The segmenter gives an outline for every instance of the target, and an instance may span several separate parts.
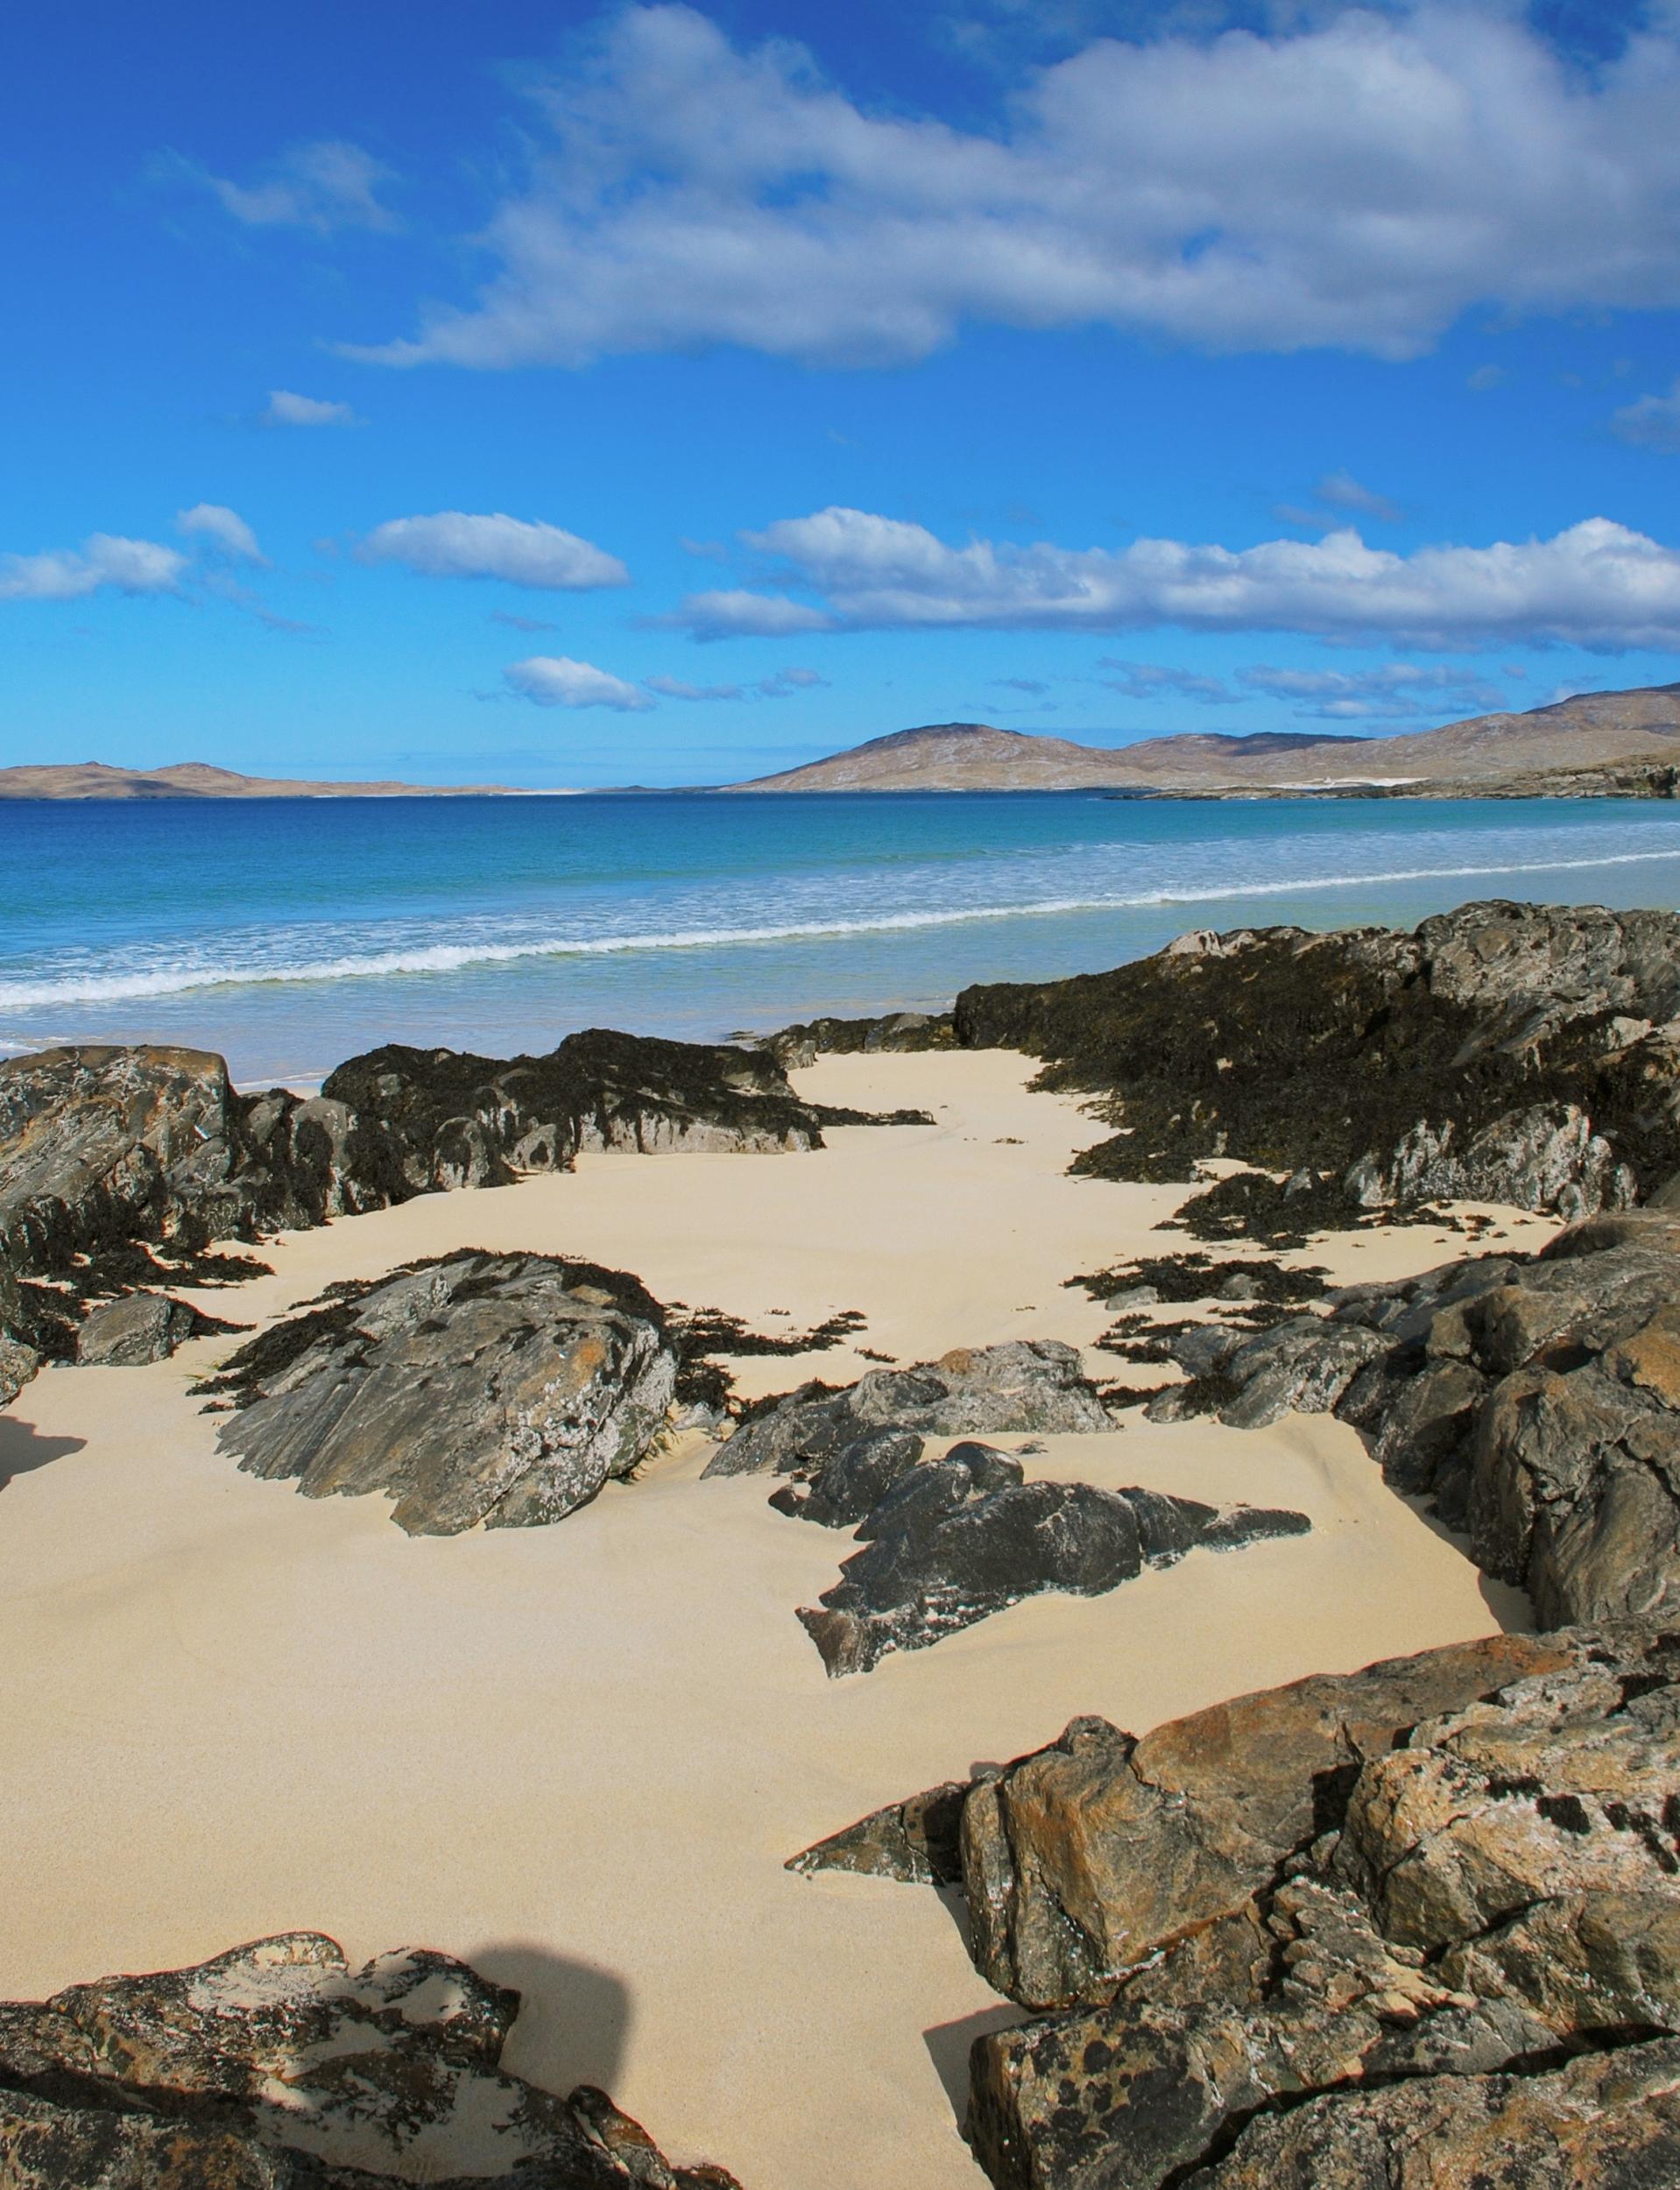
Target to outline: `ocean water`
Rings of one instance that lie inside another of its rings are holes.
[[[222,1049],[240,1082],[310,1081],[353,1052],[392,1039],[511,1055],[594,1024],[705,1040],[822,1013],[942,1007],[965,982],[1091,971],[1149,951],[1186,928],[1292,921],[1308,926],[1405,923],[1476,896],[1680,907],[1680,809],[1636,802],[1177,802],[990,794],[715,798],[669,795],[496,799],[0,805],[0,1054],[58,1041],[170,1041]]]

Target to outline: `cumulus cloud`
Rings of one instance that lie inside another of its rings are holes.
[[[84,540],[80,549],[0,555],[0,598],[57,601],[81,598],[104,589],[136,595],[178,592],[188,560],[178,550],[153,541],[95,533]]]
[[[540,706],[575,709],[602,707],[621,712],[645,711],[655,704],[639,688],[590,664],[565,657],[534,656],[508,666],[503,675],[513,691]]]
[[[1680,646],[1680,552],[1608,519],[1591,518],[1545,540],[1427,547],[1405,555],[1370,547],[1351,528],[1311,541],[1271,540],[1243,549],[1145,537],[1119,550],[974,540],[955,548],[918,524],[834,506],[742,535],[747,546],[822,604],[747,591],[691,596],[679,618],[700,639],[794,629],[964,628],[1132,630],[1170,626],[1204,631],[1290,631],[1343,640],[1373,639],[1440,651],[1486,645],[1567,643],[1600,651]]]
[[[785,668],[750,684],[721,684],[702,686],[661,674],[651,675],[643,681],[647,689],[661,696],[688,702],[740,702],[785,697],[797,691],[826,686],[828,681],[814,669],[795,667]]]
[[[378,187],[391,179],[391,171],[358,145],[342,140],[318,140],[293,146],[281,154],[257,182],[243,185],[185,161],[180,165],[214,194],[227,213],[247,226],[303,227],[323,234],[342,227],[381,230],[398,226],[396,217],[377,195]]]
[[[1022,67],[1002,125],[986,134],[856,102],[785,39],[743,48],[688,6],[642,4],[614,11],[529,94],[544,126],[520,190],[498,205],[480,237],[492,271],[470,307],[429,311],[414,337],[353,352],[394,364],[579,365],[605,354],[727,343],[824,364],[886,364],[928,355],[974,321],[1033,328],[1108,324],[1232,350],[1339,345],[1395,358],[1422,351],[1468,307],[1490,303],[1522,312],[1680,305],[1680,185],[1672,151],[1680,37],[1664,17],[1590,73],[1576,72],[1511,8],[1436,3],[1391,14],[1355,7],[1212,37],[1097,38],[1052,67]]]
[[[570,590],[621,587],[631,582],[623,562],[575,534],[547,523],[517,519],[508,515],[445,512],[390,520],[378,526],[356,547],[356,558],[366,564],[399,562],[421,576],[496,579],[531,589]]]
[[[348,402],[313,399],[288,390],[271,390],[267,405],[260,415],[262,423],[272,427],[312,427],[360,425],[364,423]]]
[[[1680,378],[1676,378],[1668,395],[1647,394],[1615,412],[1611,420],[1612,430],[1621,439],[1632,444],[1668,453],[1680,453]]]
[[[184,535],[203,539],[215,550],[235,560],[262,567],[268,567],[252,528],[236,512],[226,506],[201,503],[177,512],[176,529]]]

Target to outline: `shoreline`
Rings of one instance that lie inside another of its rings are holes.
[[[982,2182],[952,2113],[970,2038],[1020,2014],[984,1985],[938,1900],[875,1880],[793,1877],[783,1860],[882,1800],[1038,1744],[1073,1715],[1097,1710],[1136,1730],[1238,1692],[1521,1623],[1522,1602],[1486,1582],[1437,1525],[1388,1490],[1351,1428],[1315,1416],[1249,1432],[1201,1421],[1045,1438],[1028,1473],[1302,1508],[1314,1533],[1221,1558],[1205,1551],[1098,1598],[1036,1597],[865,1677],[830,1683],[793,1614],[832,1579],[846,1539],[770,1511],[760,1480],[696,1481],[711,1445],[692,1435],[555,1528],[407,1540],[373,1497],[314,1502],[236,1472],[186,1386],[236,1342],[206,1338],[147,1369],[48,1369],[0,1421],[5,1663],[31,1669],[0,1741],[21,1804],[19,1919],[0,1947],[0,1997],[31,1996],[109,1969],[168,1967],[279,1928],[321,1927],[359,1956],[404,1942],[443,1947],[528,1994],[506,2065],[552,2088],[598,2080],[671,2152],[719,2159],[753,2190],[829,2190],[839,2151],[849,2177],[956,2190]],[[274,1276],[184,1297],[241,1321],[265,1321],[331,1283],[462,1246],[540,1247],[634,1271],[660,1298],[727,1310],[760,1330],[862,1310],[858,1343],[907,1362],[1013,1337],[1059,1336],[1087,1347],[1110,1318],[1064,1279],[1165,1241],[1152,1231],[1188,1190],[1069,1177],[1068,1161],[1105,1132],[1069,1099],[1026,1090],[1034,1062],[1010,1051],[829,1056],[792,1077],[801,1096],[861,1107],[930,1109],[934,1126],[834,1129],[824,1150],[787,1155],[582,1155],[575,1172],[475,1193],[434,1194],[271,1242]],[[1309,1254],[1347,1279],[1394,1276],[1463,1251],[1453,1234],[1421,1225],[1326,1240]],[[743,1396],[859,1374],[870,1360],[849,1349],[734,1363]],[[1497,1213],[1513,1245],[1538,1245],[1556,1221]]]

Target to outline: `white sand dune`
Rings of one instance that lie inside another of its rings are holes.
[[[1148,1574],[1101,1600],[1040,1598],[863,1678],[831,1683],[792,1613],[831,1582],[848,1539],[770,1512],[761,1480],[697,1481],[710,1447],[694,1438],[557,1528],[409,1541],[372,1499],[312,1502],[236,1473],[186,1387],[229,1347],[202,1340],[154,1368],[46,1373],[0,1422],[0,1763],[11,1890],[0,1942],[0,1996],[32,1996],[111,1969],[167,1967],[284,1927],[324,1928],[359,1955],[403,1943],[448,1948],[527,1995],[508,2065],[554,2088],[599,2080],[674,2154],[723,2162],[752,2190],[971,2190],[979,2180],[953,2110],[976,2019],[1010,2016],[970,1966],[952,1917],[933,1893],[860,1878],[798,1879],[782,1859],[879,1803],[1049,1740],[1074,1713],[1097,1711],[1136,1729],[1243,1689],[1488,1631],[1524,1611],[1381,1483],[1351,1431],[1319,1417],[1247,1435],[1199,1423],[1048,1439],[1034,1471],[1307,1509],[1314,1534]],[[827,1060],[802,1084],[829,1101],[933,1107],[935,1127],[842,1131],[810,1156],[585,1158],[576,1176],[422,1201],[273,1243],[274,1277],[201,1303],[242,1319],[272,1315],[328,1282],[465,1244],[574,1253],[635,1271],[660,1296],[730,1310],[767,1329],[854,1307],[869,1318],[860,1342],[907,1360],[1017,1335],[1092,1339],[1106,1318],[1061,1280],[1141,1248],[1175,1193],[1067,1179],[1068,1155],[1097,1132],[1070,1103],[1025,1092],[1027,1064],[997,1055]],[[1415,1231],[1338,1243],[1338,1265],[1361,1276],[1426,1266],[1463,1243]],[[867,1366],[836,1353],[741,1364],[749,1393]]]

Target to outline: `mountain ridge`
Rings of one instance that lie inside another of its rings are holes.
[[[1113,749],[970,722],[931,724],[887,734],[801,767],[720,788],[729,792],[787,794],[846,791],[1112,788],[1193,793],[1337,789],[1462,784],[1470,791],[1503,779],[1636,763],[1671,766],[1680,759],[1680,683],[1579,695],[1529,710],[1465,718],[1429,731],[1367,738],[1333,732],[1179,733]],[[1348,765],[1368,753],[1368,766]]]

